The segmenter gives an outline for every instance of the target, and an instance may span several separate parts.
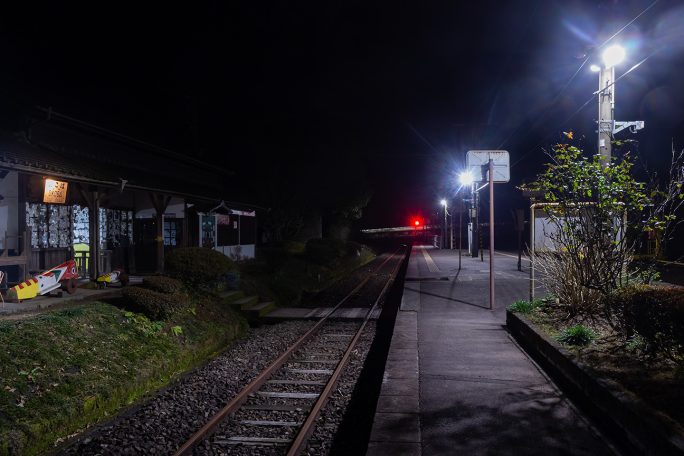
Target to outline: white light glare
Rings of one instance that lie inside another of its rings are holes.
[[[446,207],[447,203],[448,202],[444,199],[442,199],[440,203],[441,203],[441,205]]]
[[[460,173],[459,177],[460,183],[464,186],[468,186],[472,184],[474,180],[471,172],[469,171],[465,171],[461,173]]]
[[[609,47],[603,52],[602,57],[604,64],[607,68],[613,67],[623,61],[625,57],[625,50],[622,46],[614,45]]]
[[[596,65],[597,64],[592,64],[590,67],[590,71],[595,72],[599,72],[601,70],[600,66]]]

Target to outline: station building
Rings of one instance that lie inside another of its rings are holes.
[[[163,272],[165,253],[180,246],[201,246],[215,249],[237,260],[254,257],[257,238],[257,206],[230,201],[226,195],[234,175],[216,164],[208,163],[118,134],[46,109],[39,109],[27,119],[26,127],[22,131],[0,132],[0,267],[9,283],[17,282],[30,275],[50,268],[72,258],[76,259],[81,276],[92,278],[121,267],[130,273]]]

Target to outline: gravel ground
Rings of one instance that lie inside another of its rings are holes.
[[[195,455],[247,455],[272,456],[285,454],[288,447],[284,445],[265,446],[241,445],[230,445],[225,442],[232,435],[268,437],[275,438],[294,438],[296,427],[276,426],[271,427],[243,425],[242,420],[257,420],[303,422],[306,418],[308,410],[313,404],[315,400],[265,398],[254,396],[246,404],[279,404],[293,406],[293,410],[277,412],[258,410],[241,410],[228,422],[219,428],[209,441],[203,443],[194,451]],[[375,323],[369,321],[349,360],[335,391],[321,413],[315,429],[303,454],[312,455],[328,455],[332,447],[338,428],[344,417],[366,357],[375,336]],[[281,386],[277,388],[272,385],[267,388],[272,391],[319,391],[324,387]],[[328,375],[304,374],[297,377],[300,379],[325,381]],[[291,374],[281,372],[275,375],[273,379],[292,378]],[[316,348],[309,348],[309,353],[314,350],[318,353],[325,349],[320,346]],[[348,323],[344,323],[348,329],[352,326]]]
[[[250,329],[248,335],[216,358],[151,399],[141,407],[113,421],[95,429],[93,433],[60,452],[65,455],[168,454],[174,451],[237,393],[290,344],[313,325],[310,321],[292,321]]]
[[[250,329],[248,335],[218,357],[150,400],[142,406],[113,421],[97,427],[92,433],[59,453],[66,455],[114,455],[171,454],[210,417],[234,396],[289,344],[311,327],[312,322],[292,321]],[[375,322],[369,322],[352,355],[334,393],[322,412],[304,455],[326,455],[331,448],[335,434],[344,414],[375,333]],[[241,420],[275,420],[303,422],[315,399],[296,399],[266,398],[255,395],[249,400],[250,404],[277,404],[295,406],[295,410],[278,412],[255,410],[241,410],[234,418]],[[227,446],[202,444],[194,454],[282,455],[285,451],[284,447]],[[294,359],[328,359],[340,350],[318,344],[296,355]],[[334,366],[292,362],[286,365],[291,368],[318,369],[334,369]],[[296,379],[325,382],[327,376],[318,374],[298,374]],[[271,429],[271,437],[282,437],[294,434],[294,427],[284,433],[281,426]],[[322,390],[323,386],[305,385],[296,387],[299,392],[316,392]],[[271,384],[269,391],[291,391],[291,385]],[[272,379],[279,380],[293,377],[280,371]],[[214,440],[227,438],[227,431],[217,431]],[[359,323],[337,323],[343,325],[346,333]],[[239,429],[241,435],[248,435],[250,425]]]

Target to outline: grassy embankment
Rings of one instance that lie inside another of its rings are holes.
[[[245,330],[245,322],[228,310],[209,302],[197,302],[186,312],[170,321],[154,322],[145,317],[101,301],[43,314],[29,319],[0,321],[0,436],[0,454],[39,454],[48,451],[57,441],[109,416],[202,362],[224,348]]]

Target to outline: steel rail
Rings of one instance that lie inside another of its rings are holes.
[[[190,454],[193,448],[207,436],[212,433],[221,422],[230,414],[236,411],[249,397],[249,395],[258,390],[279,368],[283,366],[296,350],[298,350],[305,342],[309,340],[330,316],[345,302],[369,281],[373,274],[382,268],[399,250],[396,251],[381,263],[381,264],[324,316],[310,329],[296,341],[242,390],[229,402],[219,411],[215,414],[194,434],[180,447],[175,451],[174,456],[184,456]]]
[[[315,427],[316,421],[322,409],[326,405],[342,374],[349,358],[355,346],[372,314],[375,310],[393,283],[399,268],[403,262],[400,260],[393,270],[375,302],[367,313],[360,327],[350,342],[345,352],[316,402],[312,408],[307,418],[300,428],[296,436],[287,453],[287,456],[296,456],[301,453]]]

